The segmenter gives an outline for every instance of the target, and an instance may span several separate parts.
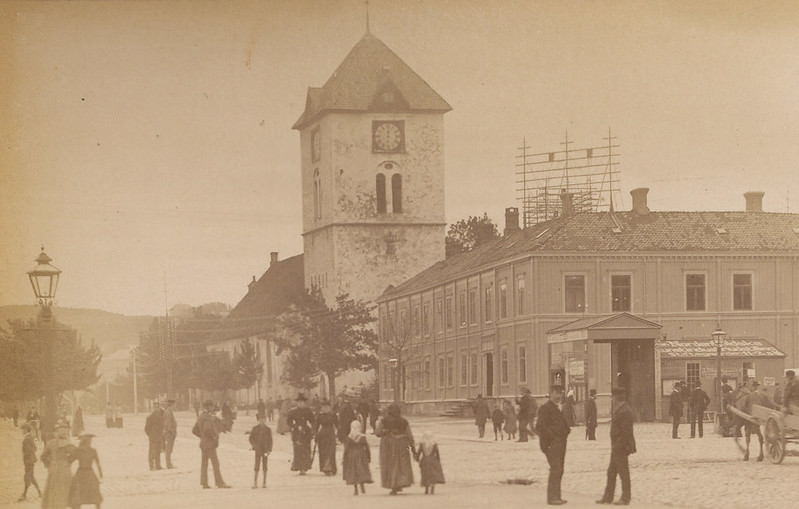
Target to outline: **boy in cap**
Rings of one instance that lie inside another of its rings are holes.
[[[40,498],[42,494],[41,490],[34,476],[34,467],[36,460],[36,445],[34,440],[31,426],[27,423],[22,425],[21,429],[24,434],[22,445],[23,461],[25,470],[24,477],[24,490],[17,502],[26,500],[27,491],[31,484],[35,487]]]
[[[257,484],[259,469],[262,464],[263,468],[262,488],[266,488],[266,479],[268,467],[268,457],[272,450],[273,443],[271,430],[266,423],[266,417],[265,413],[258,413],[257,418],[258,422],[249,433],[249,441],[252,449],[255,453],[253,489],[257,488]]]

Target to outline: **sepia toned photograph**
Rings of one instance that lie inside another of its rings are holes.
[[[0,0],[0,508],[210,509],[215,508],[459,508],[629,505],[650,508],[793,508],[799,467],[799,23],[799,3],[749,0]]]

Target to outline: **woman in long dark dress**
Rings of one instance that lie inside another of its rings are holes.
[[[298,406],[289,412],[287,423],[291,431],[293,447],[293,458],[291,468],[292,471],[297,471],[302,475],[312,468],[311,447],[311,441],[313,436],[314,422],[314,416],[311,410],[306,405],[307,399],[303,394],[299,394],[296,400]]]
[[[66,509],[69,505],[69,499],[72,477],[70,465],[76,447],[67,439],[69,427],[58,427],[55,433],[55,437],[47,441],[41,457],[42,462],[48,468],[48,474],[42,498],[42,509]]]
[[[91,438],[95,435],[89,434],[82,434],[80,437],[80,443],[75,452],[73,459],[78,461],[78,467],[72,480],[69,497],[70,501],[70,505],[73,509],[78,508],[84,504],[93,504],[99,509],[103,498],[100,492],[98,476],[94,472],[93,466],[96,462],[99,477],[102,478],[102,471],[96,449],[91,447]]]
[[[327,475],[330,476],[337,474],[336,459],[336,442],[337,416],[331,410],[330,403],[326,400],[321,403],[321,410],[316,419],[316,438],[319,457],[319,470]]]
[[[413,473],[411,467],[411,452],[415,454],[413,437],[407,420],[401,417],[399,405],[393,404],[387,409],[387,414],[378,426],[378,434],[381,438],[380,449],[381,486],[391,490],[390,494],[395,495],[403,488],[413,485]]]
[[[351,422],[349,435],[345,438],[343,458],[343,478],[346,483],[354,486],[354,495],[358,495],[358,487],[360,486],[361,493],[365,494],[364,483],[373,483],[369,465],[371,459],[371,455],[368,443],[366,437],[363,432],[365,426],[360,420],[356,419]]]

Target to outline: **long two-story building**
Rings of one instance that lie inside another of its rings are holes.
[[[777,380],[785,364],[799,364],[799,215],[762,211],[763,193],[746,193],[746,211],[718,212],[655,212],[647,208],[647,189],[632,190],[632,211],[573,214],[570,195],[564,193],[561,217],[521,230],[518,226],[518,209],[507,209],[504,237],[437,263],[396,287],[389,287],[378,300],[382,399],[403,399],[416,411],[429,411],[482,394],[488,398],[513,397],[524,385],[538,395],[546,394],[550,384],[557,381],[573,388],[581,400],[590,388],[598,391],[601,411],[608,408],[609,390],[616,385],[626,385],[641,420],[662,418],[664,385],[679,379],[693,385],[702,381],[712,398],[715,379],[714,358],[694,355],[689,347],[682,356],[679,342],[710,343],[712,330],[724,328],[729,346],[738,341],[734,354],[721,348],[725,372],[734,383],[748,376]],[[741,354],[741,340],[763,356]]]

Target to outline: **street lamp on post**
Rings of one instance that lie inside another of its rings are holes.
[[[397,403],[399,402],[399,397],[398,378],[396,373],[399,362],[398,358],[392,358],[388,360],[388,362],[392,369],[391,374],[393,392],[394,398],[394,402]]]
[[[727,333],[718,326],[711,334],[711,339],[712,343],[716,348],[716,393],[718,400],[718,421],[719,429],[721,429],[721,414],[725,411],[723,401],[721,378],[721,357],[722,347],[726,338]]]
[[[61,270],[49,263],[53,260],[45,253],[43,245],[40,254],[35,260],[37,264],[31,271],[27,272],[35,296],[39,305],[39,312],[37,318],[37,327],[40,334],[49,334],[52,324],[52,307],[59,281]],[[53,347],[52,338],[47,338],[46,348],[47,364],[46,368],[48,378],[46,386],[44,419],[41,426],[44,431],[52,431],[55,425],[57,409],[56,393],[53,381]]]

